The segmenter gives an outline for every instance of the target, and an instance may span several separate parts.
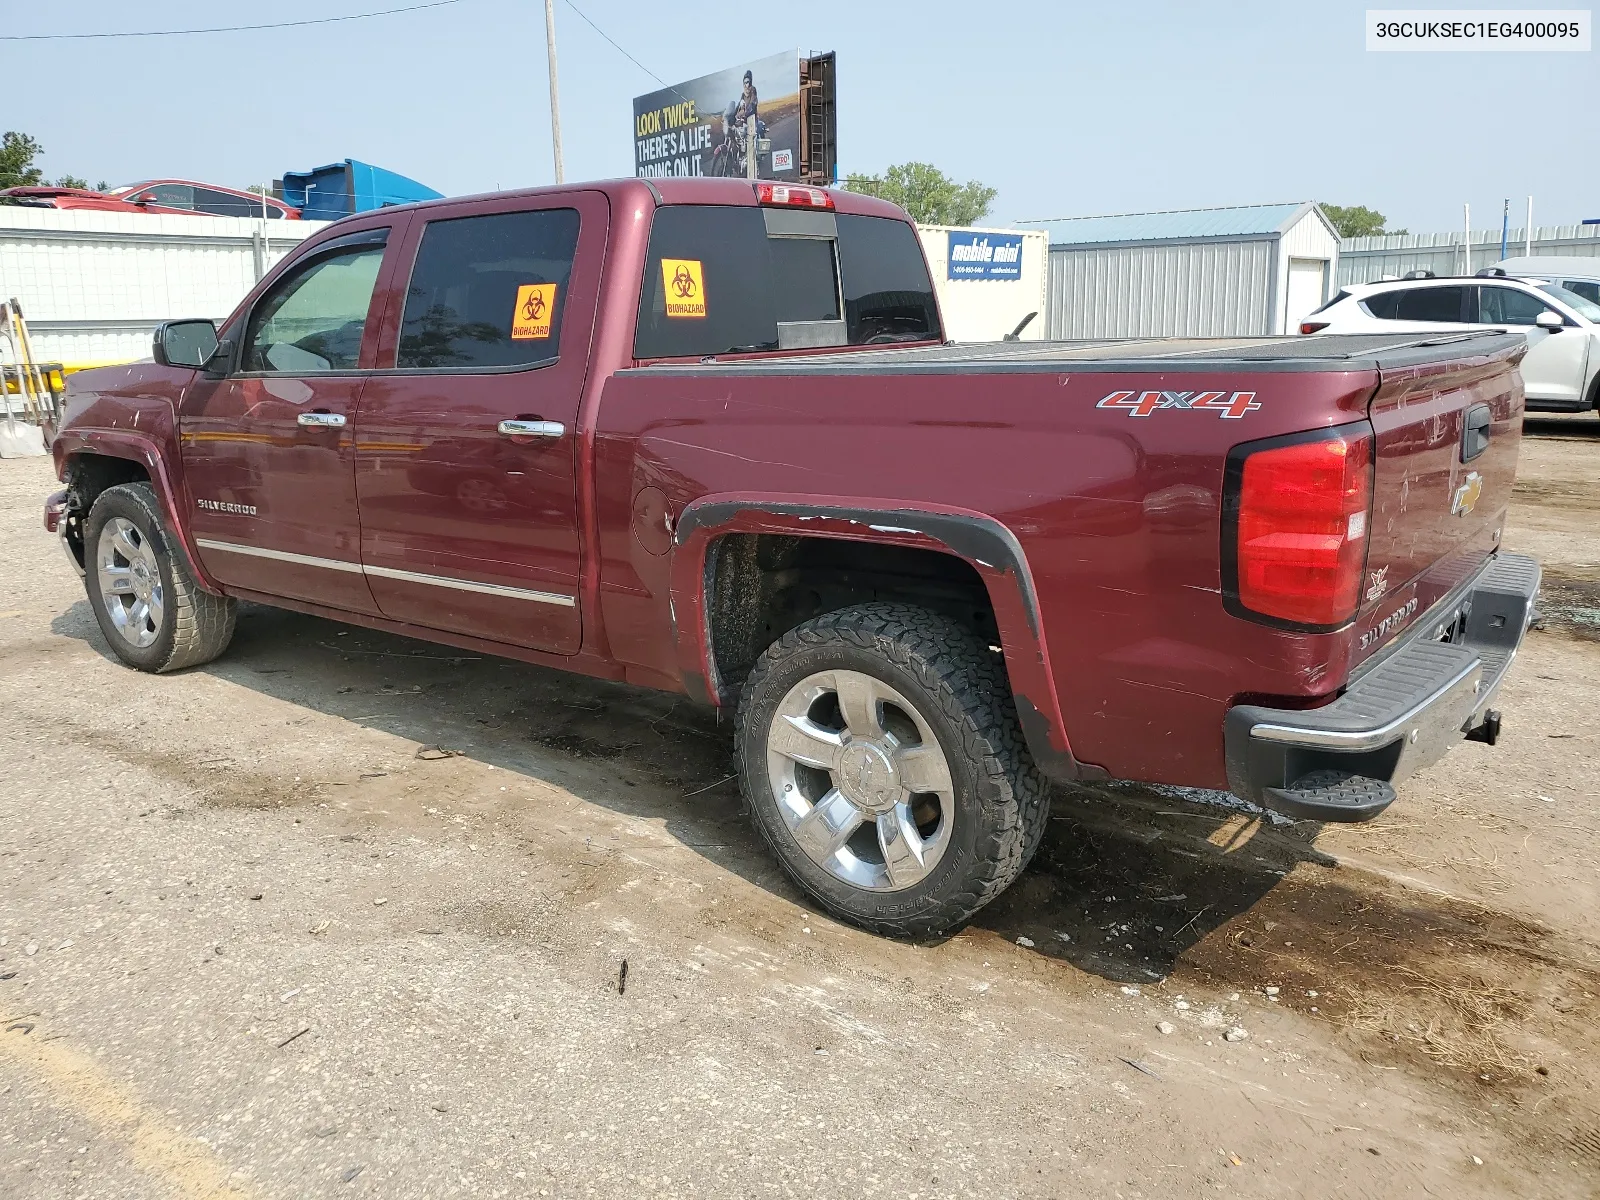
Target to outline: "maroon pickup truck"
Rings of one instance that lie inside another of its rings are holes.
[[[861,195],[733,180],[629,180],[394,207],[335,222],[278,264],[225,323],[174,321],[157,331],[153,361],[75,374],[54,456],[64,488],[47,505],[111,648],[132,667],[159,672],[208,662],[228,646],[238,600],[263,603],[547,666],[672,691],[735,710],[739,777],[758,828],[799,885],[833,912],[877,932],[925,936],[956,929],[1019,874],[1047,827],[1048,781],[1127,779],[1225,790],[1303,820],[1368,820],[1394,800],[1393,783],[1467,737],[1493,743],[1500,721],[1490,703],[1532,617],[1539,567],[1499,549],[1523,420],[1522,337],[1492,333],[1145,342],[948,344],[916,232],[900,209]]]

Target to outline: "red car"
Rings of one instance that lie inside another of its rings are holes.
[[[102,192],[85,189],[48,186],[16,187],[0,191],[0,197],[27,206],[161,214],[260,217],[264,211],[268,219],[300,219],[300,211],[276,199],[220,186],[173,179],[143,181]]]
[[[1500,549],[1524,414],[1522,336],[1488,332],[1126,342],[948,345],[917,232],[900,209],[866,195],[729,179],[633,179],[385,208],[338,221],[294,249],[224,322],[172,321],[157,330],[152,361],[75,373],[53,454],[64,489],[47,500],[46,527],[62,536],[108,645],[128,665],[153,673],[206,663],[226,649],[245,600],[568,671],[678,692],[731,712],[743,794],[759,830],[798,885],[832,912],[879,932],[919,936],[955,930],[1018,875],[1048,822],[1047,781],[1135,780],[1230,791],[1303,820],[1371,820],[1396,799],[1393,785],[1467,737],[1492,744],[1500,730],[1495,698],[1533,613],[1539,565]]]

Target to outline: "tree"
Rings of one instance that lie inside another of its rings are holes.
[[[14,131],[6,131],[0,139],[0,189],[22,186],[37,186],[43,182],[42,170],[35,165],[35,160],[43,152],[40,144],[29,135]]]
[[[55,186],[63,188],[70,188],[86,190],[90,190],[90,185],[86,179],[68,174],[62,176],[56,180]]]
[[[962,226],[975,224],[988,214],[997,191],[974,180],[960,184],[929,163],[909,162],[888,167],[882,176],[850,175],[846,182],[847,189],[882,198],[898,204],[918,223]]]
[[[1341,206],[1322,202],[1319,206],[1332,223],[1341,238],[1349,238],[1390,234],[1405,234],[1407,229],[1389,230],[1385,228],[1386,219],[1383,214],[1363,206]]]

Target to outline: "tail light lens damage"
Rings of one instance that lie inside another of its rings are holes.
[[[1223,548],[1225,602],[1235,615],[1306,631],[1331,631],[1351,621],[1358,611],[1367,552],[1372,495],[1374,439],[1370,425],[1363,424],[1238,446],[1229,455],[1225,493]]]

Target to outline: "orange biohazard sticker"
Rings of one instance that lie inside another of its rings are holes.
[[[661,262],[664,290],[666,315],[670,318],[704,318],[707,314],[702,261],[663,258]]]
[[[519,285],[510,336],[514,340],[548,339],[551,335],[554,308],[558,285],[554,283]]]

